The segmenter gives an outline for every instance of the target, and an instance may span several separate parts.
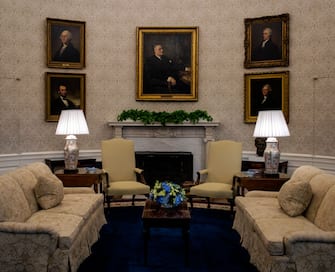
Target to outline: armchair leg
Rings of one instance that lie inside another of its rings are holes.
[[[208,197],[206,197],[207,203],[207,208],[210,208],[210,198]]]
[[[189,198],[191,208],[193,208],[193,198],[190,194],[188,197],[188,200]]]
[[[230,204],[230,210],[232,215],[234,215],[234,199],[230,199],[228,200]]]
[[[132,206],[134,206],[135,199],[135,195],[132,195]]]

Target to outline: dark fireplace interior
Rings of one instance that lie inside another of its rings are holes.
[[[147,183],[152,188],[157,180],[161,181],[168,180],[180,184],[186,181],[193,181],[193,154],[190,152],[161,152],[139,151],[135,153],[136,163],[136,167],[140,168],[144,170],[144,176]]]

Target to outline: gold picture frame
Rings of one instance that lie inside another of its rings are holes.
[[[81,69],[85,67],[85,22],[79,21],[64,20],[60,19],[47,18],[47,66],[50,68],[64,68]]]
[[[244,20],[245,26],[245,55],[244,68],[250,68],[272,67],[289,66],[289,14],[282,14],[275,16],[269,16],[257,18],[248,18]]]
[[[259,110],[282,110],[285,117],[287,124],[289,121],[289,71],[281,71],[283,72],[261,73],[244,74],[245,88],[245,102],[244,119],[245,123],[256,123]]]
[[[47,72],[45,75],[46,79],[46,121],[54,122],[58,121],[61,110],[70,109],[81,109],[85,112],[85,93],[86,85],[85,87],[86,78],[86,74],[60,73],[51,73]]]
[[[198,101],[198,27],[137,27],[137,82],[136,101]],[[159,51],[160,56],[153,53]]]

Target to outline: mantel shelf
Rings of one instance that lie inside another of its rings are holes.
[[[215,140],[215,135],[214,130],[221,124],[218,122],[199,122],[194,124],[190,122],[185,122],[181,124],[168,123],[164,126],[159,123],[149,124],[145,124],[141,122],[130,122],[108,122],[109,127],[113,128],[114,132],[114,137],[126,137],[149,138],[181,138],[203,138],[204,142],[211,141]]]
[[[108,122],[108,126],[113,127],[217,127],[221,124],[218,122],[200,122],[196,123],[186,122],[180,124],[168,123],[164,126],[159,123],[147,124],[145,124],[141,122],[134,122],[128,121],[130,122]]]

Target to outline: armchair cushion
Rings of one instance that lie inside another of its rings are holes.
[[[63,184],[56,176],[52,175],[49,175],[44,177],[42,176],[38,178],[38,181],[34,189],[35,194],[38,204],[44,209],[49,209],[58,205],[62,201],[64,197]]]
[[[110,182],[109,186],[107,189],[107,193],[111,195],[137,195],[148,194],[150,190],[149,186],[139,182],[135,181],[113,181],[115,182]]]
[[[309,204],[312,198],[312,190],[310,185],[308,181],[303,181],[297,180],[299,181],[294,181],[286,182],[281,188],[279,192],[278,197],[279,204],[286,214],[290,216],[296,216],[300,215],[305,211]]]
[[[195,195],[199,196],[217,198],[221,198],[232,199],[233,197],[232,185],[230,184],[223,183],[217,182],[205,182],[207,183],[202,183],[198,185],[191,187],[190,192],[191,195]]]

